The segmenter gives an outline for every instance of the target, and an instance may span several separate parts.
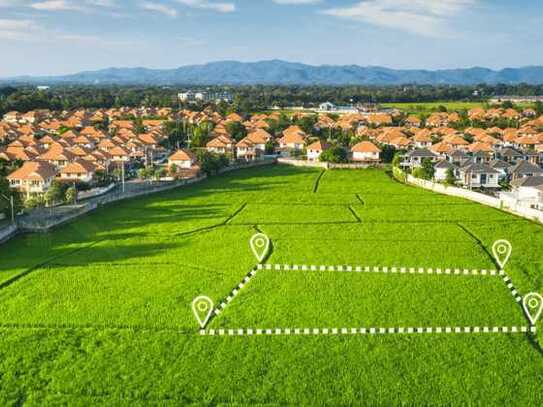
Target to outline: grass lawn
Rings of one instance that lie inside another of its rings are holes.
[[[130,406],[227,405],[367,405],[428,404],[542,405],[543,342],[541,322],[537,334],[478,334],[262,336],[201,336],[191,310],[191,300],[202,293],[219,305],[257,264],[247,242],[259,230],[273,240],[268,264],[280,264],[494,270],[496,266],[489,253],[495,239],[509,239],[514,251],[506,270],[520,293],[543,292],[543,226],[464,200],[439,195],[395,182],[381,170],[331,170],[277,166],[237,172],[210,179],[198,185],[108,206],[48,234],[19,236],[0,247],[0,404],[9,406],[76,405]],[[527,320],[500,276],[284,270],[260,270],[209,325],[209,329],[254,328],[294,328],[527,326]]]

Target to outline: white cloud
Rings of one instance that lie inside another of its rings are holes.
[[[141,8],[145,10],[160,13],[169,17],[173,18],[177,17],[178,13],[177,12],[174,8],[158,3],[147,2],[140,5]]]
[[[117,6],[116,1],[117,0],[87,0],[86,2],[91,5],[95,5],[95,6],[112,8]]]
[[[38,28],[34,21],[30,20],[4,19],[0,19],[0,39],[15,41],[22,40],[27,40],[31,39],[33,34],[36,30]]]
[[[32,4],[31,7],[37,10],[50,11],[81,11],[84,9],[81,5],[65,0],[48,0]]]
[[[233,12],[237,9],[234,3],[226,2],[218,2],[206,0],[175,0],[179,3],[187,6],[192,8],[201,9],[207,9],[223,13],[228,13]]]
[[[446,21],[476,4],[479,0],[365,0],[348,7],[335,8],[324,10],[323,13],[332,16],[364,22],[382,27],[391,28],[426,36],[437,37],[450,36],[451,32]]]
[[[322,3],[323,0],[271,0],[275,3],[281,5],[310,5]]]

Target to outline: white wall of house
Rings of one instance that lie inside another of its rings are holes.
[[[191,160],[169,160],[170,161],[168,163],[170,167],[172,164],[179,168],[189,169],[192,167],[193,163],[193,161]]]
[[[482,188],[480,187],[489,188],[499,188],[499,178],[498,174],[487,174],[475,173],[473,174],[462,174],[461,180],[463,184],[467,187],[476,188]]]
[[[82,182],[89,183],[93,180],[93,174],[91,173],[80,173],[76,174],[72,173],[71,174],[61,173],[59,177],[63,180],[77,180]]]
[[[447,169],[445,168],[437,168],[436,167],[434,176],[435,180],[441,182],[446,180],[447,176]]]
[[[353,152],[352,156],[352,160],[355,161],[365,162],[366,161],[378,161],[379,159],[379,153],[377,152]]]
[[[314,150],[308,150],[307,153],[307,159],[310,161],[318,161],[322,151]]]

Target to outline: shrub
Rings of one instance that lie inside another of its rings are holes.
[[[347,163],[347,152],[343,148],[338,146],[334,146],[322,152],[318,159],[322,162],[339,163]]]

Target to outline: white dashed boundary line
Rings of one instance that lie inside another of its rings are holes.
[[[401,327],[379,328],[375,327],[365,328],[292,328],[257,329],[249,328],[223,329],[202,329],[198,332],[203,336],[248,336],[319,335],[372,335],[395,334],[460,334],[464,333],[483,334],[497,334],[536,333],[536,326],[509,326],[481,327]],[[319,265],[259,264],[251,270],[220,304],[213,310],[212,315],[217,316],[228,306],[239,293],[242,288],[249,283],[259,270],[278,271],[306,271],[380,273],[401,274],[424,274],[470,276],[499,276],[504,282],[517,303],[523,302],[521,296],[504,270],[454,269],[401,267],[355,266],[342,265],[336,266]]]
[[[233,300],[239,293],[242,288],[249,283],[252,278],[256,275],[257,269],[255,268],[248,273],[243,279],[229,294],[225,299],[220,302],[216,308],[212,311],[212,315],[215,316],[219,315]]]
[[[374,273],[407,274],[425,274],[475,276],[498,276],[504,274],[502,271],[490,270],[483,269],[483,270],[476,269],[426,268],[404,267],[355,266],[349,265],[301,265],[279,264],[258,264],[257,270],[279,271],[308,271],[351,272]]]
[[[521,303],[522,301],[522,297],[518,291],[513,284],[513,283],[510,277],[502,270],[499,271],[500,275],[505,284],[509,290],[510,290],[511,294],[517,303]]]
[[[326,335],[374,335],[397,334],[513,334],[536,333],[536,327],[519,326],[477,327],[419,327],[363,328],[293,328],[257,329],[249,328],[227,329],[204,329],[199,331],[201,336],[298,336],[303,335],[307,336]]]

